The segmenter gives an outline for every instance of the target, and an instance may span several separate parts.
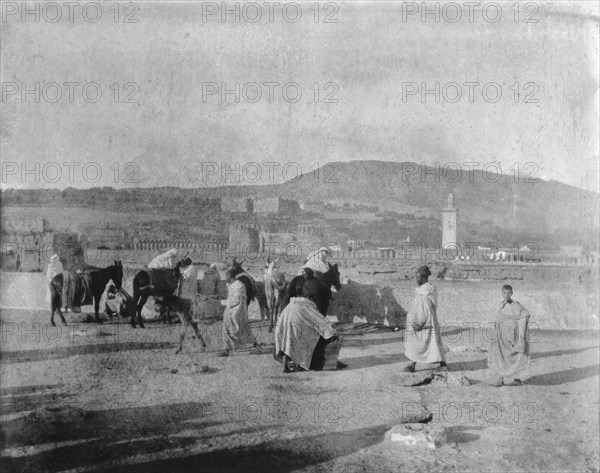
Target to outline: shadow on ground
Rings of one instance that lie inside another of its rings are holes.
[[[535,352],[531,353],[531,358],[532,360],[558,356],[577,354],[593,349],[598,349],[598,346],[591,346],[582,348],[558,350],[545,352]],[[453,371],[474,371],[487,369],[487,359],[478,359],[478,360],[450,363],[449,368]]]
[[[258,445],[244,448],[226,449],[188,456],[182,458],[162,460],[114,468],[110,468],[110,472],[144,473],[173,471],[184,472],[196,472],[201,471],[227,473],[241,472],[246,473],[256,472],[265,473],[285,473],[315,465],[348,455],[381,442],[385,433],[393,425],[385,424],[377,426],[341,432],[331,432],[315,435],[262,443]]]
[[[127,342],[105,343],[96,343],[84,345],[57,347],[42,349],[26,350],[2,351],[1,356],[2,362],[15,363],[49,360],[56,359],[65,358],[77,355],[82,355],[104,353],[139,350],[173,349],[178,347],[179,343],[169,342],[157,342],[150,341],[146,342]]]
[[[112,467],[105,471],[118,472],[215,471],[224,472],[287,472],[347,455],[382,441],[384,434],[393,424],[388,424],[342,432],[330,432],[313,435],[305,435],[306,430],[298,431],[297,438],[267,441],[246,447],[227,449],[227,438],[233,435],[247,435],[250,439],[268,434],[276,439],[279,425],[263,424],[236,429],[237,422],[223,423],[207,417],[207,412],[215,407],[207,403],[185,403],[167,405],[125,408],[100,411],[64,410],[62,418],[47,418],[31,416],[3,423],[2,448],[37,445],[45,447],[31,454],[19,456],[1,456],[0,463],[3,472],[42,471],[52,472],[90,467],[109,460],[122,461],[122,465]],[[125,464],[126,460],[139,455],[149,455],[176,449],[173,453],[176,457],[135,464]],[[186,455],[185,449],[201,446],[219,449],[199,454]],[[218,425],[224,428],[218,433],[210,433],[205,430]],[[47,444],[63,441],[63,445],[48,449]]]
[[[584,367],[542,374],[534,376],[528,379],[526,383],[528,384],[542,386],[552,386],[561,385],[566,383],[575,382],[595,376],[600,376],[600,365],[597,364]]]

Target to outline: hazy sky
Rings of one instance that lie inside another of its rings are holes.
[[[112,2],[100,4],[102,16],[95,24],[77,7],[71,13],[61,1],[62,18],[54,23],[56,8],[39,9],[39,24],[33,14],[21,17],[21,2],[3,2],[1,43],[2,63],[2,187],[182,186],[195,187],[215,183],[214,164],[278,162],[272,177],[281,182],[285,163],[289,178],[299,169],[308,172],[318,163],[368,159],[438,163],[479,163],[476,168],[498,160],[505,174],[530,163],[525,173],[598,191],[598,6],[597,2],[531,3],[515,12],[514,2],[502,2],[502,17],[493,23],[498,10],[487,1],[472,12],[462,1],[450,6],[438,2],[440,16],[411,14],[421,3],[352,2],[318,3],[319,17],[315,22],[315,2],[287,4],[285,10],[260,1],[221,18],[221,2],[139,2],[111,10]],[[255,179],[257,166],[241,168],[238,177],[242,183],[269,183],[268,165],[260,164],[261,176]],[[221,97],[220,88],[235,90],[237,82],[240,94]],[[98,12],[90,6],[84,13],[92,21]],[[23,87],[34,91],[39,83],[39,103],[35,92],[23,95]],[[435,92],[421,96],[422,85]],[[70,183],[69,162],[75,162]],[[24,166],[35,172],[22,176]],[[303,94],[295,103],[298,86]],[[231,184],[235,173],[224,176]],[[262,19],[251,23],[260,11]]]

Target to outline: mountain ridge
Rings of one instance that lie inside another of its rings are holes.
[[[459,212],[459,225],[476,228],[484,224],[491,224],[516,233],[550,234],[563,232],[573,234],[590,232],[595,235],[599,226],[599,202],[600,194],[557,181],[527,182],[522,176],[503,175],[474,170],[468,173],[463,172],[460,180],[456,175],[444,174],[440,169],[410,162],[372,161],[359,161],[333,162],[305,174],[298,181],[260,185],[234,185],[191,189],[174,187],[113,189],[107,188],[48,190],[2,190],[2,205],[40,204],[52,206],[54,201],[66,204],[77,199],[89,206],[114,204],[121,209],[142,210],[146,204],[156,211],[159,206],[177,214],[178,207],[201,208],[208,200],[224,197],[238,198],[242,197],[265,198],[277,197],[305,202],[376,205],[379,209],[438,217],[446,204],[448,194],[452,193]]]

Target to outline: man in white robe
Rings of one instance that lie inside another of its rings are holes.
[[[148,264],[148,268],[154,269],[161,268],[174,268],[174,259],[177,255],[177,251],[174,247],[168,251],[156,257]]]
[[[513,290],[510,285],[504,285],[502,289],[503,301],[500,306],[494,325],[495,331],[495,338],[491,341],[488,353],[488,366],[490,371],[488,375],[488,383],[495,386],[507,385],[512,386],[519,385],[531,376],[531,362],[529,350],[529,324],[530,314],[520,303],[512,299]]]
[[[327,341],[336,335],[335,330],[331,322],[322,316],[314,302],[305,297],[290,298],[290,302],[282,312],[277,322],[275,333],[275,352],[277,356],[283,355],[292,359],[296,365],[300,366],[306,370],[310,369],[313,353],[321,336]],[[286,366],[286,360],[284,356],[284,370]]]
[[[226,300],[221,301],[221,304],[225,306],[225,311],[223,315],[222,334],[223,351],[218,355],[224,357],[229,356],[231,351],[238,349],[250,344],[255,348],[260,346],[252,332],[248,317],[246,287],[242,282],[231,276],[231,271],[227,271],[228,295]]]
[[[411,360],[410,364],[403,369],[404,372],[414,372],[417,363],[426,364],[439,363],[439,370],[447,370],[441,336],[441,332],[437,316],[437,292],[434,286],[428,282],[428,278],[431,274],[428,266],[422,266],[416,270],[416,281],[418,285],[415,291],[415,298],[407,315],[405,342],[405,356]]]

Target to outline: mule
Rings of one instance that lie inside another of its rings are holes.
[[[68,304],[72,302],[73,306],[87,305],[93,301],[96,323],[101,323],[99,315],[99,306],[101,297],[104,292],[109,281],[111,280],[117,290],[121,290],[123,278],[123,267],[121,261],[114,261],[114,264],[105,268],[101,268],[87,269],[80,273],[72,271],[68,271],[55,275],[50,283],[51,297],[51,324],[55,327],[54,315],[57,310],[63,324],[66,325],[66,321],[64,316],[60,310],[63,304],[62,300],[64,280],[64,274],[68,273],[70,278],[74,278],[74,282],[81,288],[84,279],[89,280],[89,296],[87,300],[64,301]],[[76,291],[74,295],[79,296],[82,292]]]
[[[316,287],[317,293],[315,302],[320,313],[326,317],[332,293],[331,289],[332,285],[337,291],[341,289],[340,275],[337,263],[333,265],[328,263],[329,269],[321,275],[316,276]],[[286,291],[282,309],[288,305],[291,297],[303,297],[302,289],[306,281],[305,276],[301,275],[293,278],[289,283]]]
[[[134,310],[131,311],[131,324],[132,328],[136,328],[135,318],[137,317],[140,328],[145,328],[142,318],[141,312],[149,296],[160,297],[168,296],[173,294],[177,288],[181,274],[181,268],[191,264],[191,259],[187,257],[177,263],[175,268],[165,268],[145,269],[138,272],[133,279],[133,290]]]
[[[199,330],[198,326],[198,322],[194,317],[193,301],[192,300],[172,295],[168,295],[163,297],[160,303],[166,310],[166,317],[170,320],[170,313],[175,312],[179,318],[182,324],[182,331],[180,335],[180,342],[179,347],[175,353],[177,354],[181,352],[183,347],[183,343],[188,328],[190,325],[193,329],[197,338],[200,343],[203,350],[206,350],[206,343]]]

